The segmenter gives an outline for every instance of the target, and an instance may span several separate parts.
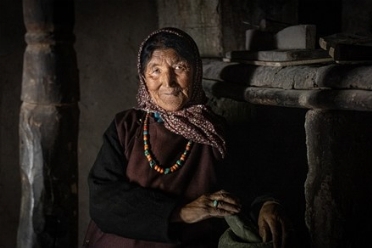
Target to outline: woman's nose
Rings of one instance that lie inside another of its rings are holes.
[[[172,69],[168,69],[170,70],[167,70],[167,73],[166,71],[163,79],[163,82],[164,86],[169,87],[174,87],[177,83],[177,81],[175,73]]]

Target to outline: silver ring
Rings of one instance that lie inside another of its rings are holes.
[[[218,200],[215,200],[213,201],[213,205],[216,209],[218,207],[219,201]]]

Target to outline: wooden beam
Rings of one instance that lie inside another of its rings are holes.
[[[306,208],[305,218],[312,241],[312,247],[320,248],[351,247],[369,247],[372,228],[370,221],[372,217],[371,209],[372,205],[372,187],[370,183],[372,175],[371,171],[372,155],[369,151],[372,144],[372,134],[370,130],[372,123],[372,112],[352,111],[317,110],[308,110],[305,119],[305,126],[308,164],[309,168],[305,186]]]
[[[29,0],[23,0],[24,19],[27,32],[26,37],[27,46],[24,56],[24,63],[21,98],[23,102],[21,107],[19,128],[20,140],[20,155],[22,186],[22,197],[20,219],[17,240],[17,245],[22,248],[33,247],[77,247],[78,214],[78,203],[77,180],[78,176],[77,147],[79,108],[78,107],[79,93],[78,72],[75,52],[73,48],[74,36],[72,32],[74,21],[74,9],[73,0],[45,0],[41,1]]]

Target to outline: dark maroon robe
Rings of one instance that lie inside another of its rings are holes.
[[[194,143],[188,156],[182,168],[173,173],[165,175],[157,172],[150,167],[143,150],[143,123],[145,112],[133,109],[119,113],[104,135],[104,142],[89,175],[90,201],[90,212],[92,219],[100,229],[98,235],[100,239],[91,247],[160,247],[217,247],[218,239],[224,229],[219,226],[221,219],[210,219],[194,224],[170,223],[169,219],[173,210],[177,207],[194,200],[203,194],[211,193],[219,189],[216,185],[216,169],[221,166],[222,158],[218,150],[208,145]],[[149,120],[149,139],[152,153],[162,167],[171,167],[185,150],[187,140],[183,137],[173,133],[166,129],[163,124],[152,117]],[[108,246],[107,240],[111,240],[110,246]]]

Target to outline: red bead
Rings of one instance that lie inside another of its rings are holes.
[[[149,163],[154,163],[154,166],[152,168],[159,173],[164,174],[165,170],[165,169],[160,166],[156,164],[155,164],[151,155],[150,146],[148,142],[149,138],[148,135],[148,121],[150,113],[147,113],[144,122],[143,129],[144,133],[147,132],[147,134],[143,134],[144,145],[144,149],[145,153],[149,152],[148,156],[145,154],[146,157]],[[188,141],[188,142],[185,147],[185,151],[181,155],[179,160],[183,163],[187,157],[187,152],[191,149],[192,141]],[[168,169],[172,172],[176,171],[182,167],[176,163]]]

